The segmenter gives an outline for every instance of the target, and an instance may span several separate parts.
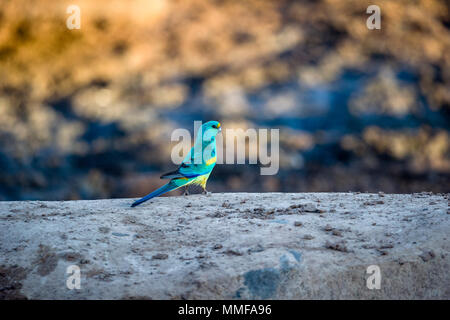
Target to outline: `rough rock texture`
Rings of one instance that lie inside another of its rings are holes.
[[[300,299],[304,298],[333,299],[450,299],[450,221],[448,195],[436,195],[428,193],[401,195],[393,194],[328,193],[290,194],[275,193],[255,194],[220,194],[156,198],[136,208],[130,208],[131,199],[54,202],[31,201],[23,202],[0,202],[0,299],[61,299],[241,299]],[[81,268],[81,289],[70,290],[66,287],[67,267],[75,264]],[[381,272],[381,289],[368,290],[366,281],[370,275],[366,273],[368,265],[379,265]]]

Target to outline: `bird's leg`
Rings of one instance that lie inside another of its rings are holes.
[[[203,186],[203,189],[202,194],[205,195],[210,196],[211,194],[211,192],[207,191],[205,186],[204,188]]]
[[[185,186],[184,189],[184,196],[188,196],[189,195],[188,186]]]

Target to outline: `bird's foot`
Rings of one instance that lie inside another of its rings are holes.
[[[189,192],[187,186],[184,190],[184,191],[183,195],[186,196],[190,195],[189,194]]]
[[[202,194],[207,196],[211,196],[211,192],[210,192],[205,189],[204,189],[202,193]]]

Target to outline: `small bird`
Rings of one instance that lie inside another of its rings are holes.
[[[134,207],[148,200],[161,195],[167,192],[172,191],[184,186],[186,196],[188,186],[192,184],[200,185],[203,189],[203,193],[207,195],[206,184],[208,179],[216,163],[216,136],[221,130],[221,124],[216,121],[210,121],[203,124],[199,131],[194,145],[191,149],[189,154],[185,157],[178,169],[162,175],[160,179],[171,179],[168,183],[133,203],[130,207]]]

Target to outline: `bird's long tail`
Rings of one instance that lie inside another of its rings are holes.
[[[131,206],[132,207],[134,207],[148,200],[161,195],[165,193],[176,189],[180,187],[169,182],[165,185],[147,195],[140,199],[134,202]]]

